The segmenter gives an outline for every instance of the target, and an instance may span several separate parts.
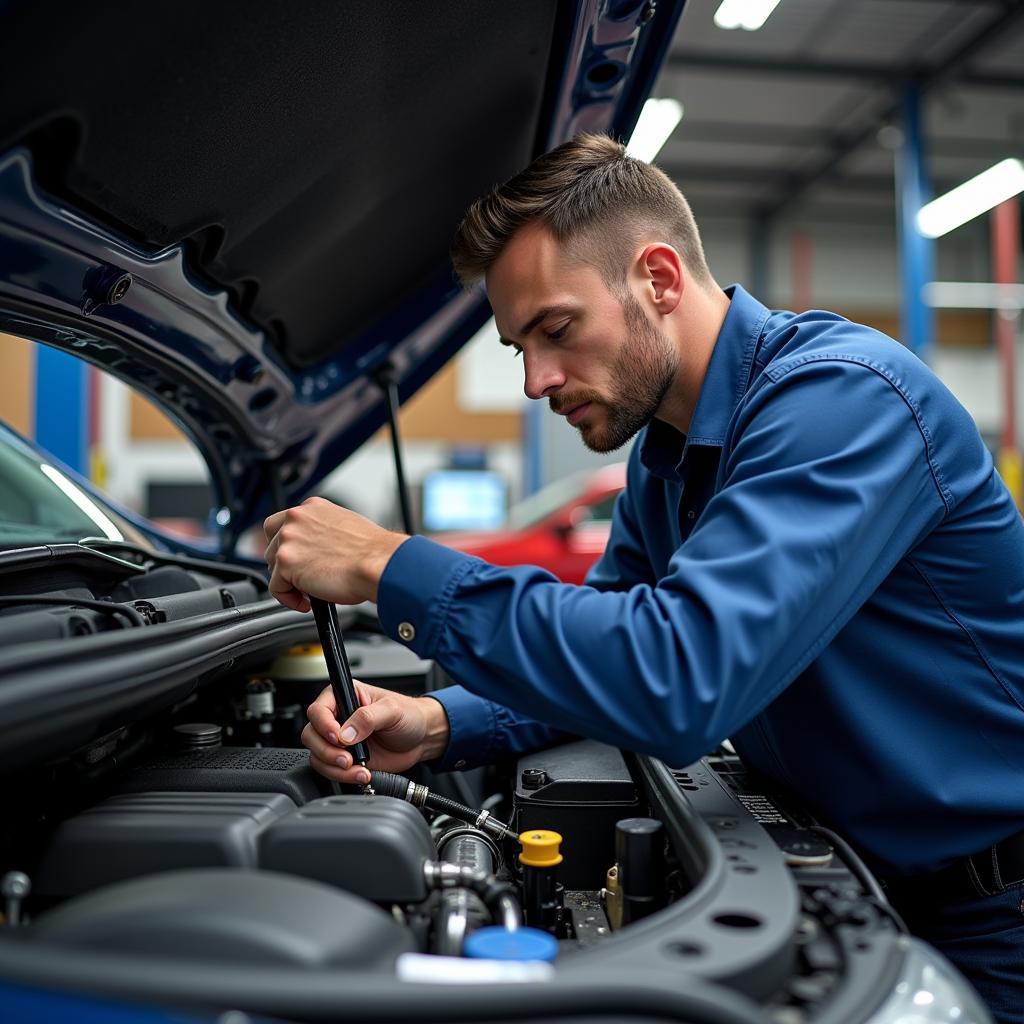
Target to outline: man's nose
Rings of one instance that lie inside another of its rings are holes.
[[[550,396],[565,384],[565,376],[555,361],[541,354],[529,353],[524,353],[524,370],[525,374],[524,391],[527,397],[534,400]]]

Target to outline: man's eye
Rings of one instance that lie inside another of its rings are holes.
[[[569,328],[571,321],[566,321],[563,325],[552,331],[548,332],[548,338],[552,340],[559,340],[563,338]]]

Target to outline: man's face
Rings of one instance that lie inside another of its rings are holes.
[[[526,395],[533,399],[547,398],[553,411],[567,417],[568,422],[579,429],[585,446],[600,453],[621,447],[655,415],[675,377],[679,365],[673,344],[648,318],[642,306],[628,289],[622,300],[610,291],[596,268],[569,259],[546,229],[532,224],[516,233],[486,275],[487,291],[502,341],[523,355]]]

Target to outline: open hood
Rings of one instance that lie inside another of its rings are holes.
[[[404,401],[432,376],[483,323],[489,311],[483,294],[461,292],[449,266],[447,247],[466,204],[579,130],[605,130],[625,138],[635,123],[682,11],[683,0],[561,0],[355,3],[318,5],[212,4],[187,0],[130,11],[111,3],[70,6],[58,15],[27,1],[4,5],[0,57],[0,329],[73,352],[131,384],[161,406],[194,440],[208,463],[227,543],[273,508],[301,498],[385,422],[381,379],[394,381]]]

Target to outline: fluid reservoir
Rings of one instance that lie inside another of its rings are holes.
[[[519,838],[522,848],[519,858],[523,873],[524,905],[524,915],[527,925],[556,935],[561,929],[563,887],[558,882],[557,870],[563,859],[560,849],[562,841],[561,834],[550,830],[534,829],[520,833]]]
[[[287,702],[295,702],[304,707],[308,706],[330,682],[321,644],[296,644],[274,659],[266,673],[268,677],[274,681],[281,698]]]

